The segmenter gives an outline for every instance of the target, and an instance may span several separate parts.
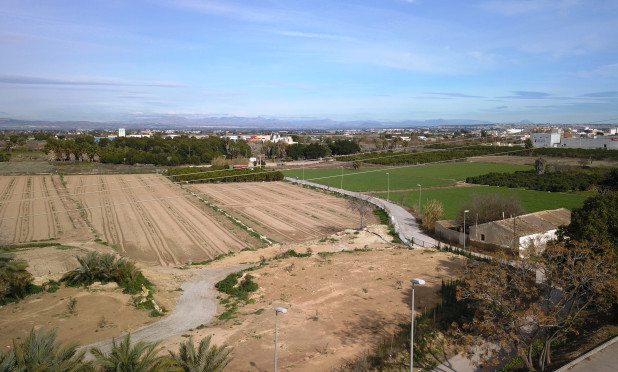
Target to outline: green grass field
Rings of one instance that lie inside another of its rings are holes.
[[[565,208],[570,210],[576,207],[582,207],[584,200],[590,196],[583,194],[561,193],[553,193],[537,191],[505,188],[489,186],[475,186],[471,187],[463,187],[422,190],[421,197],[423,204],[429,200],[434,199],[441,201],[444,209],[443,219],[452,219],[456,217],[457,213],[467,201],[471,200],[472,194],[489,193],[497,193],[508,195],[515,193],[518,197],[526,213],[531,213],[543,210],[548,210],[560,208]],[[403,197],[405,206],[418,209],[419,191],[411,191],[409,192],[390,192],[390,200],[401,203]],[[376,195],[382,198],[387,198],[387,193],[380,193]]]
[[[301,179],[309,180],[313,182],[338,188],[343,184],[343,188],[352,191],[377,191],[396,190],[417,189],[419,183],[424,188],[447,186],[451,186],[467,177],[485,174],[492,172],[512,172],[520,170],[531,170],[531,166],[485,163],[461,163],[387,168],[362,168],[358,170],[348,169],[343,169],[343,179],[341,168],[321,169],[300,169],[283,171],[286,177],[297,177]]]

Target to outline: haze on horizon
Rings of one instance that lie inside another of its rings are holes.
[[[380,120],[470,119],[514,123],[526,119],[534,122],[571,123],[603,121],[618,118],[618,2],[571,0],[471,0],[301,1],[137,0],[83,1],[5,0],[0,7],[0,117],[31,120],[117,120],[160,115],[179,115],[189,117],[226,116],[261,116],[287,119]]]

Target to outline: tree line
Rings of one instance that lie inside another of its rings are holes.
[[[565,148],[564,148],[531,148],[531,154],[522,153],[514,155],[526,156],[530,155],[537,156],[558,157],[567,158],[576,158],[596,160],[618,160],[618,151],[614,150],[600,149]]]
[[[248,182],[262,182],[279,181],[284,178],[283,172],[258,168],[225,169],[220,167],[201,168],[193,167],[178,168],[170,169],[167,172],[175,182],[210,183]]]
[[[583,167],[567,167],[540,174],[536,170],[524,171],[518,171],[511,173],[505,173],[493,172],[483,175],[475,176],[466,178],[466,182],[468,183],[515,188],[523,188],[532,190],[558,192],[579,191],[588,190],[595,187],[600,187],[604,189],[616,189],[618,186],[618,168],[607,168],[597,167],[593,168]]]
[[[245,140],[234,141],[228,138],[221,138],[213,136],[202,138],[190,137],[185,135],[173,138],[158,136],[145,138],[131,137],[118,137],[114,139],[102,138],[96,142],[94,135],[79,135],[72,138],[59,139],[49,138],[43,149],[46,154],[54,154],[57,161],[85,161],[118,164],[149,164],[171,166],[182,164],[195,164],[210,163],[214,158],[223,156],[230,159],[251,154],[251,149]]]
[[[346,156],[339,157],[338,160],[345,161],[360,161],[373,164],[388,165],[405,165],[423,163],[429,163],[459,159],[464,159],[468,157],[475,156],[489,155],[517,150],[517,148],[506,146],[471,146],[463,148],[448,148],[432,150],[428,150],[421,152],[397,152],[389,151],[381,153],[373,152],[372,153]]]

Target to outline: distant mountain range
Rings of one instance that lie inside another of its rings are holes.
[[[288,120],[284,119],[257,117],[223,117],[189,118],[178,116],[162,116],[158,117],[136,118],[123,121],[105,122],[81,121],[37,121],[0,118],[0,130],[30,130],[45,131],[68,130],[115,130],[119,128],[124,128],[134,130],[139,129],[168,130],[309,130],[376,129],[453,126],[479,126],[502,125],[487,121],[460,119],[449,120],[443,119],[419,120],[410,120],[390,122],[382,121],[335,121],[328,119],[292,119]],[[511,125],[519,125],[533,124],[527,120],[516,123],[507,123]]]

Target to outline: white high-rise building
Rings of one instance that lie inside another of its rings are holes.
[[[120,137],[124,137],[126,136],[125,129],[126,128],[119,128],[118,135]]]

